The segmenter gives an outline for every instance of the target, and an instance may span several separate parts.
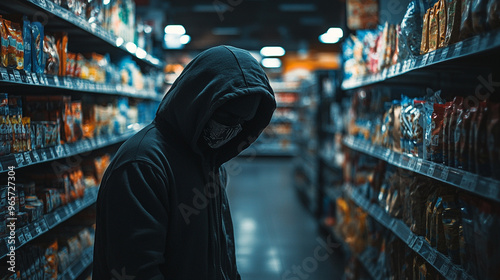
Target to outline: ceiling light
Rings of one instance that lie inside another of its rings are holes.
[[[104,0],[103,3],[103,5],[108,5],[110,2],[110,0]]]
[[[331,29],[330,27],[326,33],[329,34],[333,34],[331,35],[337,37],[342,38],[343,36],[343,30],[341,28],[337,27],[332,27]]]
[[[285,49],[279,46],[265,46],[267,47],[263,47],[260,51],[260,54],[263,56],[283,56],[285,53]]]
[[[152,27],[148,25],[147,24],[144,28],[144,32],[147,34],[151,33],[152,31]]]
[[[175,34],[182,35],[186,33],[186,32],[185,28],[181,25],[167,25],[164,30],[165,33],[168,34]]]
[[[129,51],[131,53],[135,53],[137,49],[137,46],[132,42],[127,42],[125,46],[128,52]]]
[[[277,68],[281,67],[281,60],[278,58],[264,58],[261,63],[263,64],[261,65],[267,68]]]
[[[338,42],[339,42],[340,38],[332,34],[326,33],[325,33],[319,36],[319,38],[320,42],[326,44],[334,44]]]
[[[180,43],[184,45],[189,43],[191,39],[192,38],[188,35],[182,35],[179,40],[180,40]]]

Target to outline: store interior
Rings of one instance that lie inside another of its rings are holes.
[[[217,0],[213,1],[147,0],[12,0],[0,2],[0,279],[92,279],[92,269],[97,197],[101,180],[116,151],[124,142],[153,121],[158,105],[189,62],[202,51],[223,44],[248,50],[266,72],[278,104],[270,123],[254,143],[225,165],[228,175],[228,194],[234,226],[237,266],[243,280],[354,279],[500,279],[500,172],[500,0]]]

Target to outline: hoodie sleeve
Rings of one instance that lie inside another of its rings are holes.
[[[167,182],[160,172],[147,163],[141,162],[131,162],[113,171],[107,179],[104,188],[102,201],[99,205],[103,223],[97,226],[103,227],[104,239],[101,245],[104,247],[105,260],[111,276],[115,278],[126,273],[126,275],[138,279],[164,279],[160,267],[165,261],[164,256],[167,228]]]

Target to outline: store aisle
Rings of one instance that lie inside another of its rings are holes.
[[[233,218],[235,231],[237,262],[243,280],[271,280],[284,279],[295,280],[302,279],[325,280],[342,279],[344,267],[342,259],[337,248],[339,246],[331,241],[328,245],[320,236],[317,223],[309,212],[303,207],[293,186],[292,165],[292,159],[288,158],[277,159],[269,158],[237,158],[226,164],[229,177],[228,191]]]

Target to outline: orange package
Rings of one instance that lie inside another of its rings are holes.
[[[61,76],[66,76],[67,64],[68,54],[67,49],[68,41],[68,37],[67,33],[62,33],[57,35],[57,50],[59,57],[60,64],[59,67],[58,75]]]
[[[423,21],[422,35],[421,46],[420,54],[424,54],[428,52],[429,48],[429,23],[430,15],[432,8],[431,8],[427,10],[424,16]]]
[[[446,4],[445,0],[440,0],[440,6],[438,14],[439,33],[439,37],[438,48],[440,48],[446,46],[445,41],[446,35],[447,29],[446,31],[447,25],[447,11]]]

